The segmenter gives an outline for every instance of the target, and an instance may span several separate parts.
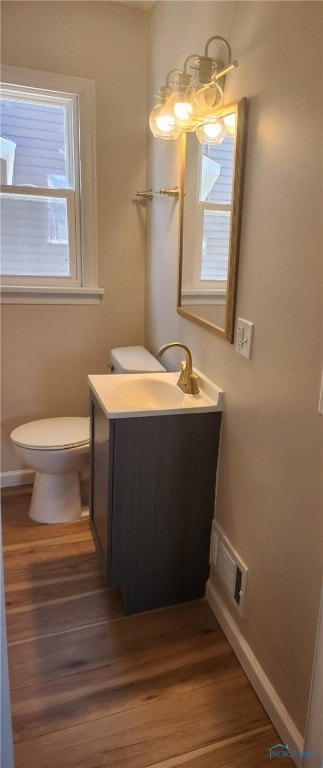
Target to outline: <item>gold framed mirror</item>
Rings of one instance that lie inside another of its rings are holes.
[[[237,285],[242,192],[242,184],[247,100],[244,98],[238,102],[223,107],[217,111],[217,131],[222,131],[215,144],[213,137],[201,144],[194,133],[182,134],[181,161],[180,228],[180,246],[178,296],[178,313],[233,343]]]

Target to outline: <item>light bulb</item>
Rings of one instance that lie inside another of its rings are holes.
[[[149,120],[150,129],[155,137],[161,138],[167,140],[174,140],[178,138],[180,134],[180,130],[175,127],[175,122],[173,117],[165,107],[163,104],[158,104],[153,109],[150,115]]]
[[[166,132],[171,131],[174,127],[174,121],[171,116],[167,115],[163,115],[161,114],[157,116],[156,117],[156,122],[157,128],[161,131]]]
[[[169,99],[167,104],[168,112],[173,116],[175,130],[179,130],[182,132],[191,132],[195,131],[197,123],[193,118],[192,120],[193,106],[189,101],[180,99],[177,93]]]
[[[199,126],[196,132],[197,137],[201,144],[221,144],[225,136],[225,132],[220,122],[218,121],[211,121],[203,124]]]
[[[174,105],[173,109],[175,117],[182,121],[189,120],[191,116],[193,111],[193,107],[191,103],[178,101]]]
[[[170,97],[167,102],[168,111],[173,115],[175,123],[175,129],[179,129],[184,132],[188,132],[195,131],[196,123],[192,118],[193,108],[192,100],[195,89],[194,82],[191,76],[184,72],[180,72],[176,79],[176,87],[174,92]]]
[[[209,123],[204,125],[204,133],[207,138],[214,139],[218,137],[221,132],[221,127],[220,123],[216,122],[217,123]]]

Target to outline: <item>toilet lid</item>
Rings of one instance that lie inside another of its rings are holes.
[[[89,443],[90,437],[90,421],[88,417],[61,417],[35,421],[24,424],[14,430],[11,434],[11,438],[16,444],[26,448],[43,449],[55,449],[80,446]]]

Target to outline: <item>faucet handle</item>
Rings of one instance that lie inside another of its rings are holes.
[[[198,383],[197,383],[199,378],[197,374],[193,373],[191,374],[190,374],[191,392],[193,394],[198,394],[200,390],[199,391]]]

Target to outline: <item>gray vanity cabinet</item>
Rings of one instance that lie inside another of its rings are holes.
[[[102,562],[107,579],[109,581],[108,571],[111,561],[111,553],[110,549],[111,539],[111,522],[110,515],[112,492],[110,481],[111,472],[110,465],[114,453],[110,452],[110,430],[112,426],[97,401],[92,398],[91,405],[92,414],[91,419],[90,474],[91,478],[90,501],[90,524],[97,551]]]
[[[108,419],[93,393],[91,399],[91,472],[90,523],[98,554],[102,562],[106,585],[118,587],[122,596],[125,613],[134,613],[203,597],[209,572],[209,552],[211,527],[214,509],[215,485],[221,416],[219,412],[121,418]]]

